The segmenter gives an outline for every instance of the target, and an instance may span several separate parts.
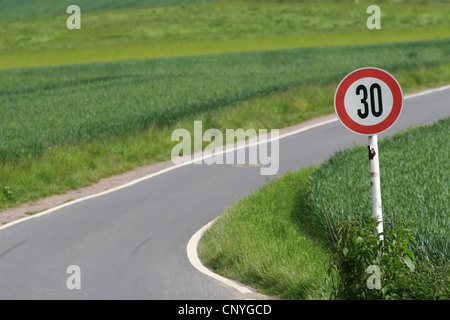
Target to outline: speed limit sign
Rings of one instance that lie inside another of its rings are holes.
[[[374,218],[379,222],[377,226],[377,232],[381,241],[383,241],[383,226],[381,196],[378,141],[378,134],[390,128],[397,120],[401,112],[403,105],[403,94],[400,85],[392,75],[382,69],[374,68],[362,68],[354,71],[347,75],[339,84],[336,91],[334,101],[335,111],[339,119],[346,128],[356,133],[368,136],[368,144],[371,188],[372,194],[372,209]]]
[[[335,111],[342,124],[350,130],[359,134],[368,135],[374,135],[383,132],[392,126],[398,118],[401,112],[403,105],[403,94],[400,86],[396,79],[390,74],[382,69],[374,68],[362,68],[354,71],[347,75],[340,83],[336,91],[334,101]]]

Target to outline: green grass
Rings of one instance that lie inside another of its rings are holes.
[[[305,234],[307,231],[302,223],[298,213],[304,211],[304,204],[303,200],[308,178],[312,171],[311,169],[304,169],[294,173],[289,173],[281,179],[277,179],[247,198],[243,199],[224,212],[221,216],[205,234],[200,244],[200,254],[205,264],[209,267],[223,275],[237,280],[260,290],[266,294],[287,299],[326,299],[329,293],[329,288],[325,280],[326,271],[327,249],[324,244],[313,240]]]
[[[14,162],[0,165],[0,188],[9,187],[10,194],[0,194],[0,210],[38,199],[49,195],[61,193],[95,183],[103,178],[155,162],[170,159],[170,151],[177,142],[170,142],[171,133],[177,128],[186,128],[193,133],[193,120],[203,120],[203,128],[220,128],[225,135],[225,128],[255,128],[280,128],[302,122],[318,116],[333,113],[332,101],[337,83],[332,83],[328,85],[314,84],[298,86],[282,92],[275,92],[268,95],[255,97],[221,109],[194,114],[165,127],[152,126],[146,130],[116,136],[112,136],[71,144],[57,144],[44,149],[40,157],[28,157]],[[450,63],[436,67],[396,72],[395,75],[402,85],[404,92],[409,92],[450,83]]]
[[[370,198],[370,183],[368,175],[367,150],[363,146],[338,153],[316,169],[303,169],[274,180],[256,192],[227,209],[205,234],[200,245],[200,255],[206,265],[220,274],[240,281],[257,289],[266,294],[289,299],[329,299],[330,287],[325,280],[327,276],[328,256],[331,247],[328,243],[325,210],[335,224],[339,217],[360,215],[368,218],[372,216]],[[419,245],[415,249],[416,253],[426,253],[434,264],[441,265],[449,264],[450,222],[448,212],[449,165],[448,161],[450,118],[433,125],[409,130],[380,141],[381,178],[386,231],[389,232],[389,223],[401,216],[407,220],[414,219],[418,220],[418,229],[414,236]]]
[[[417,243],[413,250],[420,259],[427,257],[434,263],[440,265],[448,264],[450,260],[450,220],[448,198],[449,200],[450,167],[448,162],[450,146],[448,138],[450,134],[450,117],[432,126],[407,131],[380,142],[379,150],[380,156],[380,170],[383,210],[387,232],[389,232],[389,224],[402,218],[406,220],[417,220],[418,224],[414,236]],[[308,202],[313,222],[322,233],[327,233],[327,228],[324,222],[327,215],[334,226],[340,217],[350,218],[357,215],[368,218],[360,223],[367,222],[372,213],[370,191],[370,182],[368,178],[367,148],[361,147],[336,154],[317,170],[311,178],[308,188]]]
[[[396,2],[408,4],[441,4],[446,3],[449,1],[447,0],[392,0],[377,0],[377,5],[382,6]],[[266,4],[267,3],[289,3],[302,4],[304,3],[309,4],[314,1],[308,0],[241,0],[256,3]],[[332,2],[337,3],[346,3],[355,4],[357,1],[361,5],[369,5],[375,3],[371,0],[315,0],[314,3],[328,3]]]
[[[408,43],[292,49],[287,50],[186,57],[167,59],[156,59],[71,66],[8,70],[1,71],[0,98],[0,138],[0,162],[5,163],[29,156],[41,156],[48,147],[57,144],[71,144],[114,136],[119,136],[147,129],[151,126],[164,127],[190,116],[208,111],[213,113],[226,107],[251,98],[285,90],[295,86],[324,85],[338,82],[350,70],[369,65],[384,68],[392,72],[439,65],[450,60],[450,39]]]
[[[69,0],[39,0],[38,4],[35,0],[2,0],[0,3],[0,21],[8,21],[22,19],[30,19],[40,17],[45,17],[59,15],[66,12],[67,7],[74,4],[78,5],[82,9],[82,13],[102,11],[107,11],[125,8],[142,8],[157,7],[174,6],[188,4],[192,4],[202,2],[213,1],[215,0],[127,0],[79,0],[75,1]]]
[[[60,15],[0,22],[0,69],[107,61],[231,52],[351,44],[391,42],[445,38],[450,36],[449,27],[450,5],[437,5],[385,4],[382,8],[382,30],[368,30],[366,26],[367,15],[364,7],[348,3],[301,4],[291,3],[262,3],[226,1],[215,1],[184,6],[158,7],[135,9],[131,6],[118,10],[105,10],[82,13],[82,30],[67,30],[66,25],[67,15],[63,9]]]

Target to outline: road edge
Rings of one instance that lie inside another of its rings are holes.
[[[229,279],[215,273],[202,264],[200,257],[198,255],[198,246],[204,233],[213,225],[216,220],[220,218],[220,215],[219,215],[196,232],[190,239],[186,248],[188,258],[191,264],[199,271],[237,290],[241,293],[249,293],[253,292],[249,288],[235,280]],[[280,139],[312,129],[330,123],[338,121],[337,117],[335,118],[327,117],[329,118],[322,121],[290,132],[282,135],[277,139]],[[404,99],[408,99],[417,97],[428,94],[450,89],[450,85],[438,87],[404,95]],[[325,117],[321,117],[320,119]]]
[[[82,194],[87,194],[79,197],[78,190],[70,191],[64,195],[71,195],[62,198],[58,204],[47,204],[41,205],[37,210],[33,203],[25,203],[20,206],[2,211],[1,215],[11,210],[21,209],[21,213],[17,214],[10,220],[3,221],[0,230],[7,228],[16,224],[22,222],[45,215],[76,203],[104,195],[130,186],[164,173],[174,170],[183,166],[191,164],[200,159],[204,160],[209,157],[204,157],[200,154],[195,154],[192,160],[179,164],[173,164],[170,160],[148,166],[127,172],[118,176],[124,176],[124,178],[117,183],[113,183],[113,187],[100,187],[99,191],[93,187],[102,184],[103,180],[116,179],[117,176],[106,178],[95,184],[80,189],[89,189]],[[304,122],[287,128],[280,129],[280,135],[277,139],[281,139],[329,122],[339,121],[334,113],[313,119]],[[449,89],[450,85],[447,85],[423,90],[405,95],[404,99],[414,98],[420,96]],[[243,147],[245,148],[254,145],[258,137],[254,137],[242,146],[236,146],[225,151],[235,151]],[[129,178],[128,174],[142,171],[144,176],[137,178]],[[37,200],[36,202],[45,201],[47,198]],[[30,212],[38,212],[31,215],[25,216]],[[89,192],[91,188],[96,191]],[[229,146],[224,146],[225,150]],[[128,181],[123,183],[121,181]]]
[[[217,218],[208,223],[200,229],[192,236],[188,242],[186,249],[188,258],[192,266],[202,273],[238,291],[242,294],[254,293],[255,292],[244,285],[235,280],[227,278],[215,273],[206,267],[205,267],[200,258],[198,254],[198,246],[205,232],[213,225]]]

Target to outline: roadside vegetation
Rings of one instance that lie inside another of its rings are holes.
[[[448,189],[450,168],[448,162],[450,119],[445,119],[434,125],[409,130],[380,141],[383,208],[385,223],[385,241],[383,245],[378,242],[372,217],[366,148],[358,147],[337,153],[317,168],[302,169],[277,179],[226,210],[216,222],[205,234],[200,246],[200,255],[207,266],[219,273],[254,287],[267,294],[287,299],[326,299],[330,298],[355,299],[450,299],[450,276],[450,222],[448,212]],[[381,269],[381,289],[367,290],[366,282],[370,275],[366,271],[370,265],[378,265]]]
[[[450,262],[450,231],[449,200],[450,166],[448,162],[450,146],[448,138],[450,133],[450,119],[445,119],[432,126],[406,131],[384,141],[380,146],[380,169],[381,185],[383,196],[383,208],[387,221],[387,233],[391,224],[404,218],[408,221],[417,220],[414,234],[415,244],[412,248],[417,258],[428,258],[436,264],[441,265]],[[367,152],[367,147],[361,147],[338,153],[317,170],[308,186],[308,195],[307,200],[310,207],[312,223],[324,234],[327,229],[325,222],[336,226],[339,217],[350,219],[358,214],[361,225],[367,224],[372,212],[370,186],[367,177],[367,160],[364,156]]]

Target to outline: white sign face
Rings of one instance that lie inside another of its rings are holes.
[[[386,130],[397,120],[403,105],[403,95],[400,87],[397,81],[388,73],[380,69],[374,68],[363,68],[355,71],[346,76],[338,86],[335,97],[335,110],[338,117],[343,124],[350,130],[357,133],[368,135],[373,135]]]
[[[358,80],[351,84],[346,93],[344,99],[344,103],[345,109],[349,117],[355,122],[365,126],[372,126],[384,121],[391,112],[393,104],[393,96],[391,91],[387,85],[382,81],[378,79],[369,77]]]

